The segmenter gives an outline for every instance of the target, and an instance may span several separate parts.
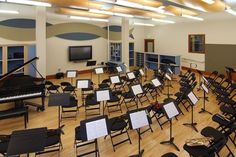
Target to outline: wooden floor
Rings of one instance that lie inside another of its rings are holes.
[[[175,141],[176,145],[180,148],[180,152],[176,151],[173,146],[167,145],[161,145],[160,142],[164,141],[169,139],[169,125],[167,122],[163,127],[165,128],[161,130],[157,123],[157,121],[153,119],[152,127],[154,131],[153,133],[147,132],[142,135],[141,146],[144,150],[144,157],[159,157],[164,154],[168,152],[172,152],[176,153],[180,157],[188,157],[189,155],[182,149],[186,139],[201,137],[200,133],[195,132],[192,128],[188,127],[182,125],[183,123],[190,122],[191,118],[191,112],[187,112],[181,105],[184,115],[180,115],[178,121],[173,119],[173,136],[175,137]],[[101,138],[98,140],[100,153],[100,157],[125,157],[134,154],[138,152],[138,137],[136,131],[130,130],[129,132],[132,140],[132,144],[125,143],[117,147],[115,153],[112,148],[111,142],[109,137],[105,139]],[[51,153],[39,156],[48,156],[52,157],[56,156],[69,157],[75,157],[75,150],[73,146],[74,138],[74,133],[75,127],[80,124],[80,120],[85,119],[84,109],[82,106],[79,110],[79,115],[76,120],[72,119],[63,119],[62,124],[65,124],[64,131],[65,133],[62,137],[62,141],[64,149],[59,153]],[[47,107],[46,105],[46,110],[43,112],[38,112],[31,108],[29,114],[29,121],[28,128],[46,127],[51,128],[57,128],[57,107]],[[209,126],[217,127],[216,123],[212,122],[210,114],[204,113],[198,114],[203,104],[203,100],[201,98],[198,103],[194,108],[194,121],[198,123],[197,127],[200,132],[204,127]],[[12,118],[14,119],[2,120],[0,122],[0,134],[8,134],[15,130],[19,130],[24,129],[23,120],[22,118]],[[207,110],[208,110],[214,114],[219,112],[219,107],[216,100],[214,95],[211,93],[207,96],[209,96],[209,101],[206,105]],[[171,93],[175,93],[179,88],[178,82],[172,82],[174,88],[171,89]],[[88,74],[81,74],[78,78],[88,78],[91,76]],[[236,154],[236,150],[233,146],[231,142],[228,142],[232,151]],[[195,91],[196,96],[202,96],[204,92],[200,91]],[[223,149],[221,153],[222,157],[226,157],[227,150]],[[159,103],[167,96],[161,95],[158,99]],[[79,101],[79,106],[81,103],[80,94],[79,90],[77,93]],[[97,85],[97,76],[93,75],[93,80]],[[56,83],[59,83],[65,80],[52,80]],[[101,80],[109,76],[104,74],[101,78]],[[123,114],[127,110],[123,104]],[[150,79],[152,74],[150,72],[148,75]],[[31,100],[36,102],[40,102],[40,100]],[[115,116],[117,114],[111,114],[111,116]],[[164,91],[168,90],[165,87]],[[7,104],[4,106],[10,106]],[[4,105],[1,104],[2,108]],[[47,99],[46,102],[47,105]]]

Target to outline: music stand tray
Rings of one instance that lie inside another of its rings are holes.
[[[11,136],[7,151],[7,156],[16,155],[33,153],[41,151],[45,150],[44,149],[45,142],[47,135],[47,128],[45,127],[41,128],[38,128],[25,130],[15,131],[14,130]]]

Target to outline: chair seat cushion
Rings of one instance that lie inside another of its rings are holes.
[[[211,155],[208,151],[208,148],[205,146],[188,146],[185,144],[183,148],[191,155],[194,157],[214,157],[214,153],[211,153]]]
[[[161,156],[162,157],[179,157],[173,153],[167,153]]]
[[[60,141],[60,135],[58,131],[56,130],[51,129],[53,130],[48,130],[47,133],[47,138],[45,143],[45,147],[52,146],[59,143]]]

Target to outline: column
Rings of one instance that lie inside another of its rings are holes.
[[[126,64],[129,68],[129,19],[127,18],[122,18],[122,38],[121,36],[122,40],[122,62]]]
[[[36,66],[38,70],[42,75],[44,77],[46,77],[46,7],[37,6],[36,9],[36,56],[40,58],[36,61]],[[38,73],[37,76],[38,77],[39,77]]]

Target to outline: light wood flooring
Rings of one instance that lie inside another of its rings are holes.
[[[188,157],[189,155],[182,149],[186,139],[201,137],[200,133],[195,132],[192,128],[188,127],[182,125],[183,123],[190,122],[191,118],[191,112],[187,112],[181,105],[181,108],[184,114],[179,116],[178,121],[173,119],[173,136],[174,136],[176,145],[180,148],[180,152],[176,151],[175,148],[169,145],[161,145],[160,142],[164,141],[169,139],[169,125],[167,122],[164,126],[162,131],[154,118],[153,120],[152,127],[154,131],[152,134],[150,131],[142,135],[141,148],[145,149],[143,156],[146,157],[159,157],[164,154],[168,152],[172,152],[176,153],[180,157]],[[59,153],[50,153],[39,156],[52,157],[60,156],[63,157],[75,157],[75,148],[73,147],[74,137],[74,133],[75,127],[80,124],[80,120],[85,119],[84,107],[79,108],[79,113],[77,119],[63,119],[62,124],[65,124],[64,130],[65,134],[61,136],[64,149]],[[99,145],[100,155],[102,157],[126,157],[130,155],[138,153],[138,136],[136,131],[130,130],[129,133],[133,144],[129,144],[129,142],[123,144],[117,147],[114,153],[109,136],[105,139],[100,137],[98,141]],[[47,107],[47,104],[45,112],[38,112],[34,109],[30,107],[29,115],[29,119],[28,128],[46,127],[51,128],[57,128],[57,107]],[[194,108],[194,121],[198,123],[197,128],[200,132],[205,126],[211,126],[215,127],[218,125],[216,123],[212,122],[210,114],[204,113],[198,113],[202,107],[203,103],[202,98]],[[24,129],[23,118],[12,118],[14,119],[0,120],[0,134],[8,134],[15,130],[19,130]],[[212,93],[208,94],[209,98],[209,102],[206,103],[206,108],[214,114],[219,112],[219,107],[216,100],[214,95]],[[178,92],[179,86],[177,82],[172,82],[174,88],[171,88],[171,93]],[[82,74],[77,78],[90,78],[90,74]],[[236,154],[236,150],[229,140],[230,149]],[[203,91],[195,91],[196,96],[203,96]],[[221,153],[222,157],[226,157],[227,150],[223,149]],[[78,89],[77,93],[79,101],[79,106],[81,103],[80,91]],[[159,103],[167,96],[161,95],[158,99]],[[93,74],[93,80],[97,85],[97,76]],[[63,80],[52,80],[57,84],[65,80],[70,81],[65,79]],[[108,78],[108,74],[103,74],[100,79]],[[127,111],[123,103],[122,108],[124,113]],[[9,106],[9,104],[1,104],[1,107],[5,106]],[[40,99],[36,100],[31,100],[35,102],[40,102]],[[118,111],[116,114],[110,114],[113,116],[120,114]],[[149,78],[153,75],[149,72],[148,74]],[[166,87],[163,92],[167,91]],[[48,100],[46,98],[46,105]],[[176,78],[179,76],[175,76]],[[149,99],[153,101],[155,100]]]

